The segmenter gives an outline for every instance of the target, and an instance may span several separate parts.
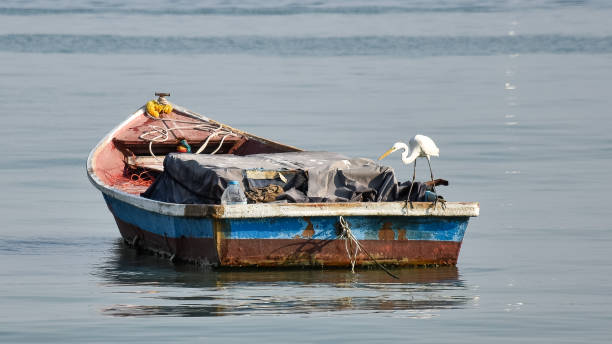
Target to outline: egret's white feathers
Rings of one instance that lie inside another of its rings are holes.
[[[396,142],[390,150],[392,152],[403,149],[402,155],[402,159],[403,163],[407,165],[415,161],[419,157],[424,157],[428,158],[431,156],[439,156],[439,149],[431,138],[423,135],[417,135],[410,139],[408,146],[402,142]],[[384,157],[391,152],[389,152],[382,156]]]
[[[439,156],[439,149],[432,139],[426,136],[422,135],[417,135],[410,140],[411,146],[413,141],[417,143],[420,148],[421,152],[420,156]]]

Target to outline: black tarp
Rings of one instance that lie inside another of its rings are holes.
[[[391,167],[380,165],[369,159],[361,158],[348,158],[340,154],[327,152],[291,152],[248,155],[249,156],[185,154],[174,153],[167,155],[164,161],[164,171],[141,196],[164,202],[187,204],[219,204],[222,194],[230,180],[238,180],[245,191],[274,184],[282,187],[284,192],[275,199],[281,202],[379,202],[405,200],[410,186],[410,182],[398,183]],[[411,201],[423,200],[426,189],[425,184],[416,182],[411,195]]]

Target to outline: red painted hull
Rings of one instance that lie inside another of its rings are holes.
[[[334,266],[345,267],[351,265],[346,248],[343,240],[287,239],[230,239],[221,241],[221,253],[220,257],[221,265],[226,266]],[[402,266],[411,265],[456,265],[461,243],[455,242],[427,241],[416,240],[398,241],[376,240],[361,240],[360,244],[368,250],[379,263]],[[362,252],[358,255],[356,264],[364,266],[375,264]]]

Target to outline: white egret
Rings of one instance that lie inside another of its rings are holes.
[[[435,183],[430,161],[430,156],[439,156],[439,149],[431,138],[423,135],[417,135],[410,139],[408,146],[402,142],[397,142],[387,151],[377,159],[381,160],[390,154],[400,149],[404,150],[401,157],[404,164],[408,165],[414,162],[412,182],[409,191],[407,201],[409,201],[411,192],[414,184],[416,173],[416,159],[420,157],[425,157],[428,162],[432,183],[432,187],[435,194]],[[410,200],[411,205],[412,207],[412,202]],[[434,206],[436,202],[434,201]]]

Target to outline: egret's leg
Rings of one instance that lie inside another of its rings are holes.
[[[410,196],[412,191],[415,180],[416,172],[416,160],[414,161],[413,170],[413,175],[411,184],[406,201],[406,203],[410,202],[410,206],[412,210],[413,206],[411,199],[410,201]]]
[[[428,155],[427,158],[427,159],[430,171],[430,174],[432,182],[432,189],[435,195],[436,195],[436,199],[432,202],[434,208],[437,202],[437,193],[435,189],[435,185],[434,178],[430,162],[430,159]]]

